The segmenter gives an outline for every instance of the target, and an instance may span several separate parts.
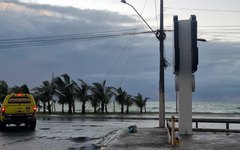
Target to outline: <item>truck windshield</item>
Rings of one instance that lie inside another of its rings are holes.
[[[31,103],[31,100],[27,97],[11,97],[8,101],[8,103]]]

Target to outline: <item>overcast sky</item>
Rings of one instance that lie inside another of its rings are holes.
[[[93,82],[100,82],[106,79],[109,86],[121,86],[131,94],[135,95],[139,92],[153,100],[158,100],[159,58],[159,45],[158,41],[153,34],[147,34],[105,38],[99,38],[95,40],[89,40],[74,42],[62,42],[59,44],[54,44],[37,46],[28,45],[11,48],[2,47],[4,40],[11,39],[41,37],[47,39],[51,36],[96,34],[105,33],[121,33],[127,29],[129,33],[149,30],[130,7],[115,0],[30,0],[11,1],[3,0],[0,3],[0,80],[5,80],[10,86],[26,84],[31,88],[40,85],[43,80],[51,80],[52,72],[56,77],[67,72],[74,81],[80,78],[91,84]],[[213,0],[209,1],[205,0],[167,0],[165,3],[165,29],[172,29],[172,21],[173,15],[178,15],[180,20],[189,18],[191,14],[196,14],[198,22],[198,37],[209,41],[205,43],[198,42],[199,52],[199,63],[198,70],[195,74],[196,78],[196,90],[193,94],[193,100],[240,100],[240,20],[238,19],[240,14],[240,5],[238,0]],[[159,18],[159,0],[156,0],[157,4],[155,12],[155,0],[128,0],[142,15],[155,30],[159,24],[156,18],[156,11]],[[165,70],[165,82],[166,100],[175,100],[175,82],[171,66]],[[165,41],[165,55],[170,64],[172,61],[173,41],[172,32],[167,32],[167,38]]]

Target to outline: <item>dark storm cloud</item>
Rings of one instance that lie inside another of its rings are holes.
[[[240,80],[239,76],[240,72],[239,68],[240,66],[240,53],[238,43],[224,43],[212,42],[208,43],[200,44],[201,49],[200,50],[200,61],[199,70],[197,73],[197,90],[195,94],[199,99],[203,98],[207,99],[218,100],[222,100],[231,99],[235,100],[240,98]]]
[[[7,81],[11,86],[26,83],[32,87],[40,84],[40,82],[51,78],[51,73],[54,72],[56,76],[67,72],[73,79],[82,78],[91,82],[99,81],[100,82],[107,77],[107,73],[110,71],[117,59],[121,56],[117,65],[108,75],[109,80],[115,76],[115,80],[108,82],[118,86],[120,81],[123,76],[125,70],[127,70],[125,80],[130,79],[132,75],[127,75],[129,72],[134,74],[137,78],[136,82],[141,79],[142,75],[141,70],[144,69],[138,66],[142,66],[146,68],[148,62],[141,56],[150,54],[154,56],[146,45],[149,40],[145,40],[149,36],[137,36],[133,39],[132,37],[121,37],[102,40],[73,43],[68,43],[46,46],[32,46],[9,49],[1,49],[1,60],[0,67],[4,70],[1,74],[1,79]],[[55,35],[63,35],[83,33],[97,33],[105,31],[111,31],[122,30],[136,27],[136,25],[133,26],[133,22],[137,22],[133,18],[108,11],[88,10],[84,10],[68,7],[57,7],[45,5],[37,5],[15,2],[13,3],[0,3],[1,6],[5,5],[5,7],[1,7],[1,12],[0,17],[2,22],[0,26],[1,39],[32,37],[37,37]],[[142,46],[138,46],[139,41],[143,41],[147,43]],[[128,57],[130,66],[125,67],[127,60]],[[136,68],[132,72],[132,68]],[[134,48],[136,44],[137,49]],[[131,57],[129,56],[131,52]]]
[[[8,82],[10,86],[26,83],[31,87],[38,86],[42,81],[51,79],[51,74],[60,75],[67,72],[74,80],[81,78],[85,80],[89,83],[96,82],[100,82],[107,78],[107,84],[116,87],[121,86],[132,94],[136,95],[139,91],[145,96],[154,100],[158,100],[159,56],[158,40],[151,34],[144,35],[117,37],[106,39],[51,45],[21,47],[12,49],[0,49],[0,79]],[[1,2],[0,5],[0,20],[1,18],[0,31],[1,39],[13,38],[34,37],[57,35],[67,35],[85,33],[98,33],[104,31],[112,31],[136,28],[142,28],[145,24],[138,23],[135,19],[125,15],[121,15],[113,12],[100,10],[85,10],[69,7],[61,7],[45,5],[35,5],[16,2],[10,3],[5,3],[5,8]],[[238,43],[214,42],[208,42],[206,43],[199,43],[199,69],[196,73],[196,91],[193,96],[193,99],[200,100],[218,100],[235,99],[239,98],[240,88],[239,68],[240,66],[240,47]],[[175,100],[175,82],[171,66],[165,70],[166,100]],[[172,60],[172,51],[173,47],[171,33],[168,33],[165,43],[166,58],[171,62]]]

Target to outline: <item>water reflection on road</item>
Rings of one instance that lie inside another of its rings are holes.
[[[16,150],[20,149],[49,150],[63,150],[68,149],[72,150],[79,149],[98,149],[100,144],[104,143],[109,138],[117,131],[122,128],[126,128],[130,125],[136,124],[139,127],[158,127],[158,121],[154,120],[124,120],[102,119],[84,119],[64,117],[40,117],[38,120],[36,129],[35,131],[31,131],[22,127],[10,127],[5,131],[0,133],[0,150],[7,150],[11,149]]]

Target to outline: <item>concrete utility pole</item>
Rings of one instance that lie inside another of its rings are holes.
[[[148,27],[155,35],[159,41],[160,43],[159,42],[160,60],[159,77],[159,126],[160,128],[164,128],[165,126],[165,100],[164,79],[164,67],[165,63],[164,54],[164,39],[166,38],[166,34],[164,32],[164,23],[163,6],[163,0],[160,0],[160,30],[154,31],[141,15],[139,13],[132,5],[126,2],[126,0],[121,0],[121,2],[128,5],[134,9],[134,10],[138,15],[144,22]]]
[[[165,100],[164,77],[164,65],[165,61],[164,56],[164,40],[166,36],[164,32],[164,23],[163,6],[163,0],[161,0],[160,3],[160,33],[159,37],[160,45],[160,68],[159,77],[160,75],[159,84],[159,116],[159,126],[160,128],[164,128],[165,126]]]

